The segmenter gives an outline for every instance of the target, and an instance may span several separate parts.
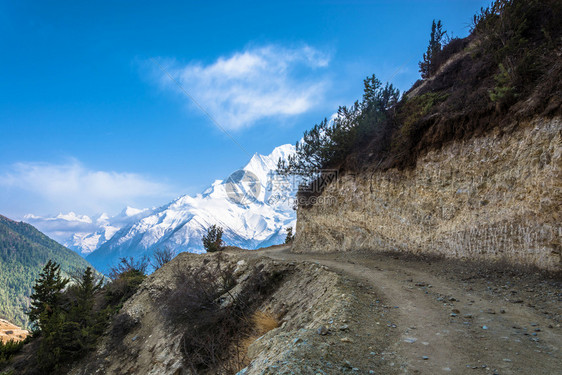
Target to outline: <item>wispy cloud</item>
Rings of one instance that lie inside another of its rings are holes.
[[[304,113],[321,103],[329,84],[325,69],[330,61],[329,55],[309,46],[303,46],[296,48],[288,48],[276,45],[270,45],[262,47],[250,48],[226,57],[221,57],[211,64],[192,62],[183,66],[174,62],[168,65],[167,69],[192,96],[215,117],[220,124],[227,129],[234,130],[250,126],[263,119],[285,116],[292,116]],[[167,76],[161,74],[160,83],[172,89],[178,90]]]
[[[26,212],[57,212],[75,210],[92,213],[104,211],[115,211],[127,204],[137,204],[145,199],[158,197],[160,202],[173,195],[171,187],[167,184],[155,181],[145,176],[135,173],[91,170],[77,160],[73,159],[68,162],[59,164],[26,162],[14,164],[0,174],[1,205],[10,205],[5,200],[9,199],[17,202],[22,206],[35,204],[40,207],[28,207]],[[20,207],[20,211],[26,208]]]

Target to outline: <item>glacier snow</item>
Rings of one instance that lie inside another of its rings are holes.
[[[106,272],[123,257],[132,257],[137,258],[150,255],[155,249],[168,248],[178,252],[188,251],[198,253],[204,251],[201,239],[209,226],[215,224],[224,228],[223,238],[227,245],[251,249],[282,243],[285,237],[285,228],[295,226],[296,216],[293,206],[293,201],[297,188],[297,182],[288,177],[279,176],[274,173],[279,159],[286,160],[288,156],[295,152],[295,147],[288,144],[277,147],[268,155],[255,154],[243,169],[256,177],[261,185],[255,199],[240,203],[230,198],[224,180],[217,180],[201,193],[193,197],[184,195],[161,207],[141,210],[128,207],[119,214],[113,217],[103,214],[92,219],[71,213],[65,215],[61,214],[54,218],[43,218],[27,214],[25,220],[37,226],[70,248],[84,255],[89,262],[101,272]],[[71,234],[56,229],[69,227],[76,230]],[[66,233],[67,238],[61,238]]]

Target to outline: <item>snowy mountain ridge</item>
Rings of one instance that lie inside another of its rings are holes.
[[[295,147],[288,144],[276,148],[268,155],[254,154],[246,166],[224,179],[215,181],[201,193],[194,196],[184,195],[161,207],[141,210],[129,207],[113,217],[103,214],[92,218],[73,213],[61,214],[53,218],[43,218],[31,215],[26,215],[26,220],[40,227],[66,246],[82,254],[100,271],[105,272],[123,257],[140,257],[151,254],[155,249],[169,248],[175,251],[204,252],[201,239],[208,227],[215,224],[224,228],[223,238],[226,244],[250,249],[282,243],[286,234],[284,228],[295,225],[296,217],[292,202],[296,192],[296,183],[275,175],[278,159],[285,159],[295,152]]]

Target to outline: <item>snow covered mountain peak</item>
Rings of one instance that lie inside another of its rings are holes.
[[[224,230],[223,238],[227,244],[252,249],[282,243],[285,237],[285,228],[296,224],[296,216],[291,203],[297,190],[287,188],[287,184],[279,184],[274,173],[279,158],[285,159],[296,151],[293,145],[284,145],[276,148],[268,155],[255,154],[244,167],[221,180],[216,180],[200,194],[194,196],[184,195],[157,209],[143,210],[136,214],[135,220],[124,226],[108,240],[98,246],[87,258],[99,271],[106,271],[122,257],[127,256],[137,257],[151,254],[156,249],[167,247],[175,251],[203,252],[203,248],[201,239],[208,227],[214,224],[221,226]],[[257,193],[248,200],[237,200],[236,193],[244,195],[250,192]],[[245,190],[244,183],[250,181],[250,190]],[[124,210],[132,214],[137,211]]]
[[[244,167],[221,179],[217,179],[201,193],[194,196],[184,195],[158,208],[140,209],[128,206],[115,216],[103,214],[90,217],[71,212],[53,217],[25,216],[26,220],[68,247],[84,255],[99,271],[106,271],[122,257],[137,257],[149,254],[156,249],[167,247],[175,251],[203,252],[201,239],[209,226],[215,224],[224,228],[223,238],[227,244],[251,249],[283,242],[286,227],[295,226],[296,216],[291,204],[297,188],[274,174],[279,158],[285,160],[296,151],[294,145],[287,144],[275,148],[269,155],[254,154]]]

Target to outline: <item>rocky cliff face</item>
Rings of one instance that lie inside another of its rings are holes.
[[[298,209],[297,234],[293,248],[297,252],[318,252],[349,251],[361,249],[405,251],[415,253],[430,253],[460,258],[507,261],[514,264],[529,265],[551,270],[561,270],[562,145],[562,119],[540,119],[515,127],[511,132],[501,134],[497,131],[462,142],[453,142],[437,151],[432,151],[419,158],[415,169],[402,171],[395,169],[339,176],[338,181],[329,185],[312,208]]]

